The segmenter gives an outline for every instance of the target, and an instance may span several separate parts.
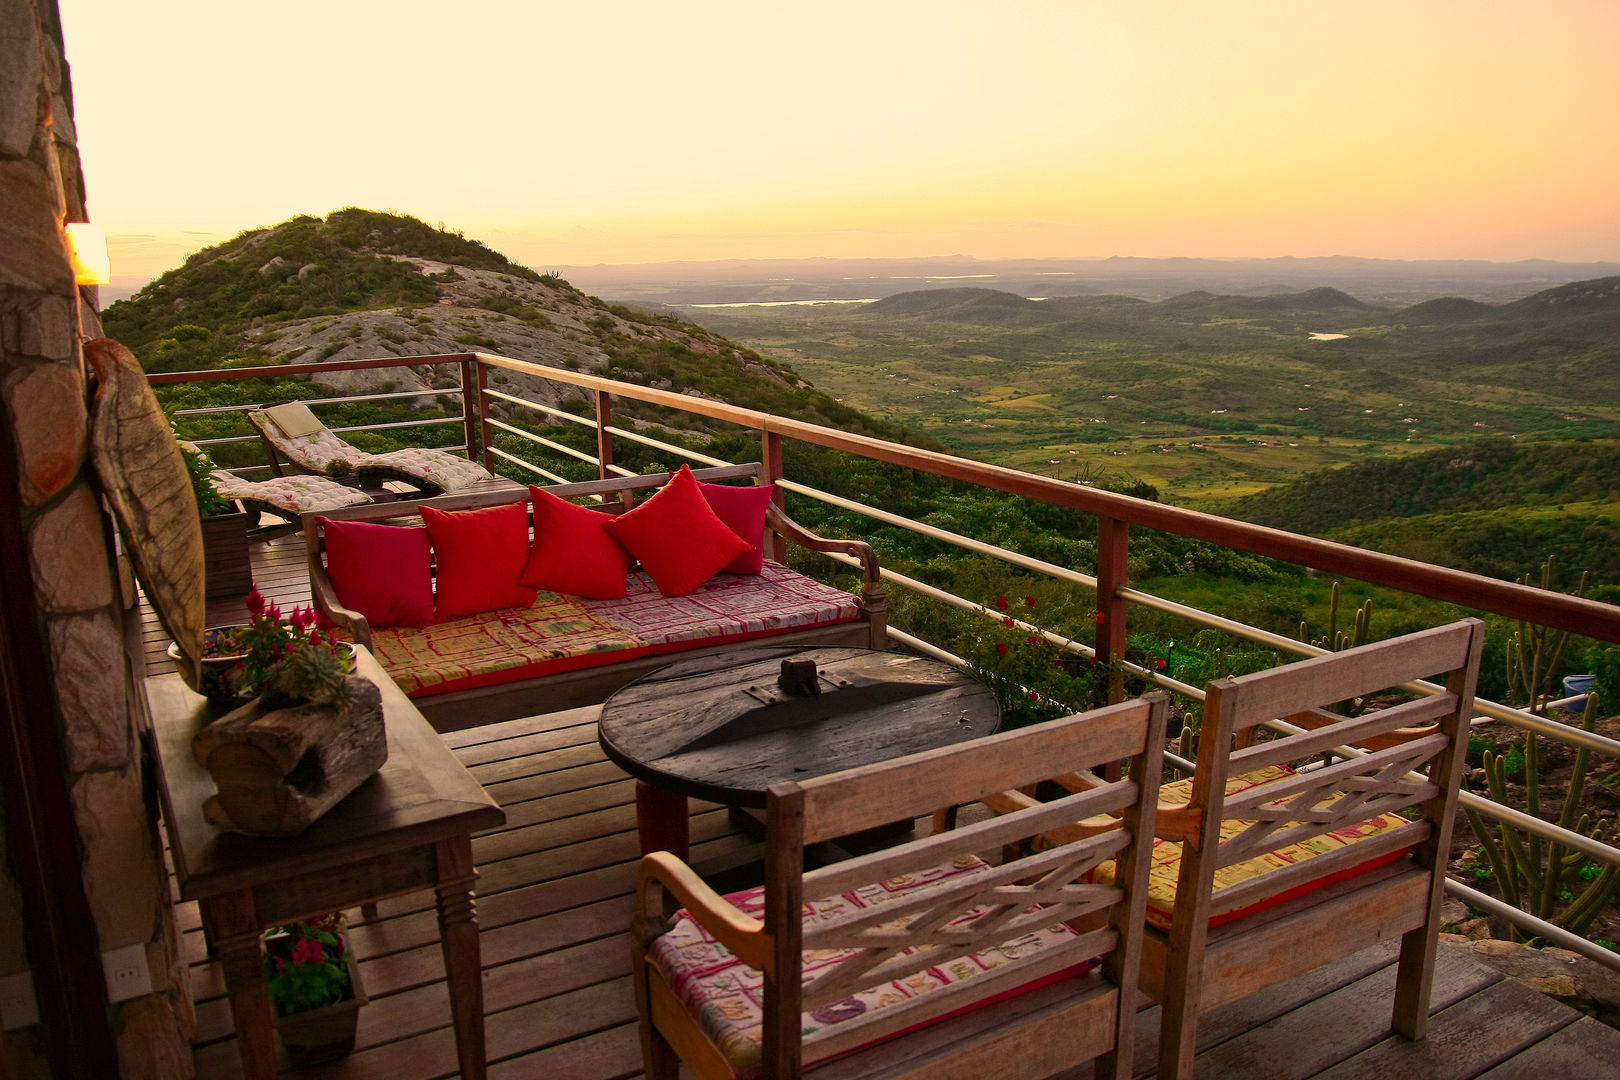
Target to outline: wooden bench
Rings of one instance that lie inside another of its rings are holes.
[[[596,666],[514,679],[508,682],[413,697],[413,702],[438,730],[445,731],[601,702],[623,685],[673,661],[668,648],[655,654],[636,654]],[[768,508],[763,541],[767,555],[780,561],[789,543],[812,551],[843,553],[859,561],[864,577],[857,620],[749,637],[745,640],[705,646],[700,641],[673,654],[681,658],[730,652],[763,644],[802,646],[842,645],[882,649],[887,647],[885,594],[875,553],[868,542],[820,538],[791,520],[774,503]],[[315,607],[359,642],[372,648],[372,630],[363,616],[340,605],[325,565],[322,519],[408,524],[421,521],[415,507],[428,506],[443,510],[465,510],[529,500],[527,489],[515,486],[433,498],[403,506],[384,503],[357,506],[319,515],[307,514],[301,519],[308,552],[310,589]],[[547,486],[544,490],[562,498],[600,497],[600,512],[621,513],[633,507],[637,495],[650,493],[667,482],[670,473]],[[696,479],[710,483],[742,480],[765,481],[760,463],[694,470]]]

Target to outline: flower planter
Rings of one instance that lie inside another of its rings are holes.
[[[346,952],[344,958],[349,975],[351,996],[337,1003],[285,1016],[274,1016],[272,1022],[293,1065],[299,1068],[340,1059],[352,1052],[356,1035],[359,1009],[368,1002],[352,952]]]
[[[201,518],[204,553],[204,576],[205,596],[207,600],[230,600],[243,598],[253,586],[247,539],[247,513],[243,511]]]
[[[235,667],[245,656],[244,652],[230,647],[230,637],[235,631],[245,628],[243,623],[204,629],[202,641],[201,672],[198,682],[193,686],[189,666],[183,663],[178,644],[171,642],[166,653],[174,662],[189,688],[213,700],[227,702],[247,699],[238,690],[235,675]]]

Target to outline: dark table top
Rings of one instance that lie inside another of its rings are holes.
[[[633,777],[693,797],[732,805],[764,807],[766,788],[778,782],[803,779],[985,736],[999,729],[1000,709],[990,689],[951,665],[917,656],[853,648],[766,648],[678,661],[618,690],[602,707],[598,738],[607,756]],[[815,660],[822,692],[804,697],[792,697],[777,686],[782,659]]]
[[[152,715],[159,787],[181,899],[191,900],[246,888],[281,878],[339,869],[361,859],[402,850],[501,824],[506,816],[365,649],[356,650],[356,672],[380,685],[389,753],[384,767],[295,838],[252,837],[220,831],[203,820],[202,803],[216,791],[212,777],[191,753],[193,734],[230,710],[188,690],[176,673],[147,679],[147,693]]]

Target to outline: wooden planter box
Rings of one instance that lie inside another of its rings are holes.
[[[352,1052],[356,1035],[359,1009],[369,1001],[360,979],[359,968],[351,952],[346,952],[344,959],[349,972],[352,996],[342,1001],[316,1009],[284,1016],[273,1016],[272,1023],[294,1067],[299,1068],[339,1060]]]
[[[205,560],[205,596],[207,600],[241,600],[253,586],[247,540],[248,514],[240,510],[234,513],[204,517],[201,522]]]

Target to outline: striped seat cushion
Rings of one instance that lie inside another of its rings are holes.
[[[1215,876],[1216,890],[1250,880],[1269,871],[1301,862],[1318,855],[1333,852],[1407,823],[1394,814],[1385,814],[1282,847],[1265,855],[1217,869]],[[1155,838],[1147,904],[1147,923],[1168,933],[1173,918],[1182,857],[1182,844]],[[1394,861],[1411,849],[1405,849],[1383,854],[1351,868],[1318,878],[1250,905],[1211,917],[1210,926],[1229,922]],[[1286,766],[1273,766],[1228,778],[1225,791],[1228,796],[1293,775]],[[1160,787],[1160,804],[1187,804],[1190,800],[1193,782],[1190,778]],[[1253,824],[1250,820],[1229,819],[1222,821],[1221,838],[1225,842]],[[1106,861],[1093,872],[1093,881],[1112,883],[1115,864]]]
[[[852,621],[861,615],[858,598],[768,561],[760,576],[717,575],[692,595],[671,598],[661,596],[644,572],[629,575],[626,598],[615,600],[593,600],[542,591],[530,607],[492,610],[421,628],[399,626],[373,630],[373,651],[389,676],[410,696],[420,697],[608,664],[638,656],[665,653]]]
[[[671,929],[652,944],[647,957],[705,1033],[726,1056],[739,1080],[759,1076],[762,1044],[763,973],[744,965],[683,911],[677,912]],[[879,984],[802,1014],[803,1053],[806,1061],[817,1061],[816,1042],[842,1025],[1041,952],[1079,935],[1065,924],[1057,923],[903,979]],[[911,890],[955,876],[984,872],[990,864],[970,854],[949,863],[802,905],[804,925],[847,918],[851,909],[869,909],[903,898]],[[807,951],[801,972],[806,983],[857,954],[854,950]],[[763,920],[764,892],[762,887],[728,895],[725,899],[747,915]],[[982,1006],[1079,973],[1094,965],[1091,960],[974,1004]],[[986,909],[976,906],[946,925],[965,925],[982,916]],[[919,1026],[947,1018],[938,1016]],[[891,925],[902,928],[904,919]]]

